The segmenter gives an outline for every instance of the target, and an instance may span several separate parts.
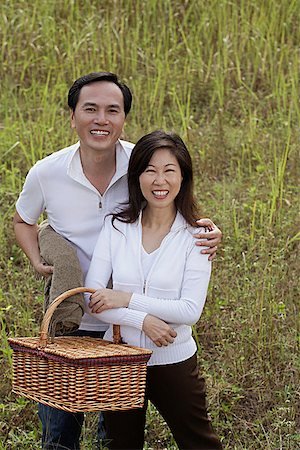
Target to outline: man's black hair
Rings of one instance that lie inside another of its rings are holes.
[[[81,77],[76,80],[71,87],[68,94],[68,105],[74,112],[77,104],[82,87],[93,82],[102,81],[106,81],[111,82],[117,85],[120,89],[123,95],[124,103],[124,108],[125,116],[127,116],[131,108],[132,99],[132,95],[130,90],[127,85],[126,85],[119,80],[116,74],[109,72],[95,72],[88,74]]]

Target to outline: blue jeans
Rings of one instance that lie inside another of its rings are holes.
[[[84,419],[84,413],[70,413],[38,403],[38,412],[42,425],[42,450],[80,450],[79,440]],[[98,432],[98,437],[99,449],[100,447],[100,443],[104,441],[106,436],[105,432],[103,416],[101,412],[99,415]],[[77,330],[71,335],[82,336],[88,336],[102,339],[104,332],[95,332],[91,331]]]

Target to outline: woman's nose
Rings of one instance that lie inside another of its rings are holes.
[[[165,176],[162,172],[162,174],[156,174],[154,181],[154,183],[160,185],[164,183],[165,181]]]

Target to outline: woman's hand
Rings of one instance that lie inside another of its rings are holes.
[[[116,308],[128,307],[132,294],[133,293],[129,293],[110,289],[101,289],[92,294],[90,298],[89,306],[93,313],[100,313],[106,310]]]
[[[165,322],[158,318],[148,314],[145,318],[143,324],[143,330],[146,335],[152,340],[155,345],[159,347],[166,346],[173,343],[178,333],[169,325]]]
[[[197,221],[197,224],[202,227],[205,227],[207,231],[203,233],[194,234],[194,236],[197,240],[195,245],[210,247],[200,252],[204,254],[209,254],[209,259],[210,261],[215,258],[218,246],[221,242],[222,238],[222,233],[220,229],[209,219],[205,218]],[[205,239],[202,241],[198,240],[200,239]]]

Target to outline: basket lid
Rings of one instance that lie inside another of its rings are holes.
[[[63,336],[54,338],[52,343],[48,343],[45,348],[40,348],[40,343],[39,338],[35,337],[13,338],[8,339],[10,346],[16,351],[30,353],[43,358],[59,361],[72,365],[85,365],[89,366],[123,364],[143,362],[148,361],[152,353],[150,350],[123,344],[116,344],[99,338],[68,336]]]

